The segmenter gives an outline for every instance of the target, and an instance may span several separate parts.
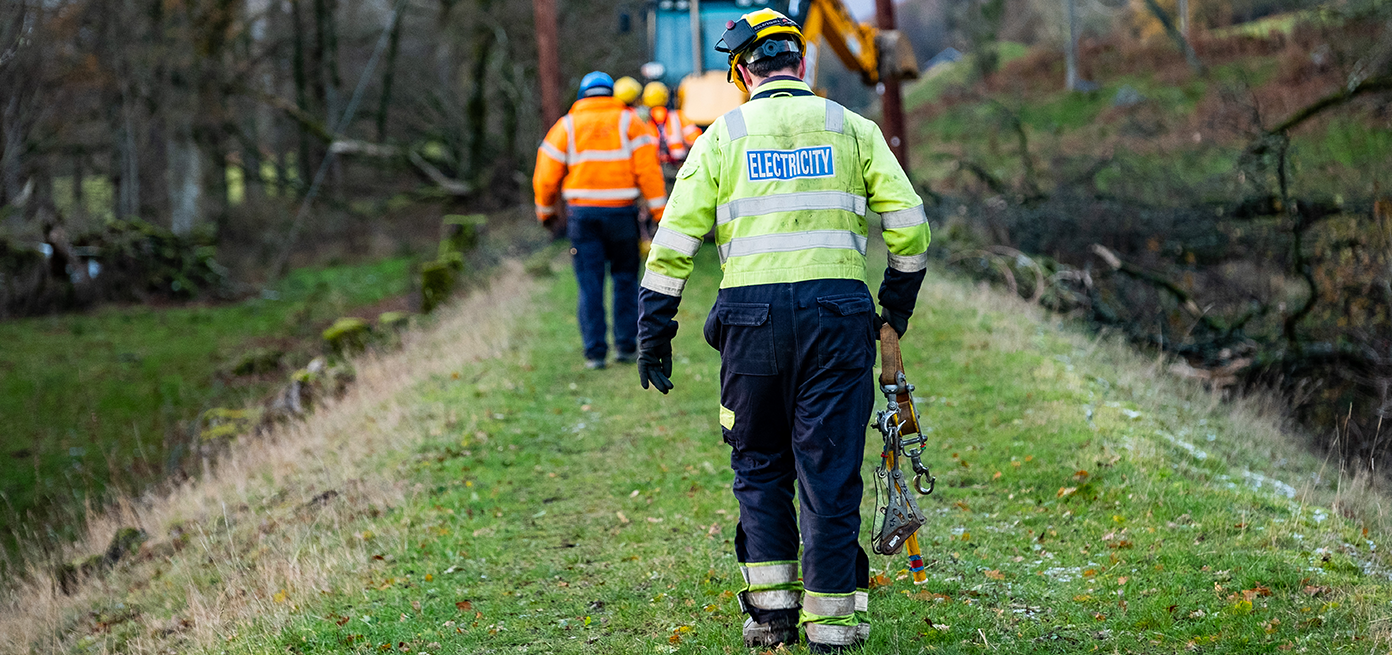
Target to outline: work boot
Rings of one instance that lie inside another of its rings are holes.
[[[601,370],[606,368],[606,363],[604,359],[592,359],[586,361],[585,368],[591,370]]]
[[[743,630],[744,642],[747,648],[765,647],[772,648],[781,643],[793,647],[799,643],[799,636],[796,618],[789,620],[776,619],[766,623],[758,623],[751,617],[747,617],[744,623]]]

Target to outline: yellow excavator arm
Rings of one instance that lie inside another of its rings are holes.
[[[858,72],[866,85],[874,85],[885,79],[916,79],[919,74],[916,57],[909,42],[896,30],[881,30],[869,24],[857,22],[850,14],[842,0],[811,0],[802,30],[809,45],[810,55],[824,41],[849,70]],[[814,55],[809,62],[808,80],[815,82],[817,62]]]
[[[865,85],[876,85],[880,80],[880,63],[881,57],[876,37],[879,31],[876,27],[855,21],[841,0],[811,0],[802,30],[810,49],[819,47],[823,40],[849,69],[859,73]],[[816,61],[808,61],[813,70],[809,71],[809,78],[815,79]],[[914,65],[914,78],[918,74]]]

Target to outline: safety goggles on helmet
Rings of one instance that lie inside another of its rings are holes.
[[[797,24],[786,16],[772,9],[762,9],[744,15],[737,21],[727,22],[726,31],[715,47],[717,51],[728,54],[730,69],[726,77],[742,91],[749,92],[737,69],[740,63],[746,64],[786,52],[805,53],[805,40]],[[785,34],[786,38],[771,38]]]

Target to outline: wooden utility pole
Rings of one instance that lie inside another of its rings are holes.
[[[1067,6],[1068,26],[1068,43],[1066,53],[1066,88],[1070,91],[1078,91],[1080,79],[1078,72],[1077,52],[1078,38],[1078,23],[1076,5],[1076,0],[1065,0]]]
[[[692,33],[693,61],[692,74],[699,76],[704,73],[703,58],[703,47],[700,0],[691,0],[690,5],[690,18]]]
[[[909,168],[908,151],[900,85],[900,80],[896,78],[879,80],[883,86],[881,102],[885,136],[892,151],[907,174]],[[893,0],[876,0],[877,24],[881,31],[896,29]],[[892,53],[881,53],[881,56],[892,56]]]
[[[563,112],[560,95],[560,80],[558,42],[558,18],[555,0],[533,0],[538,54],[538,68],[543,124],[543,131],[548,130],[562,117]]]

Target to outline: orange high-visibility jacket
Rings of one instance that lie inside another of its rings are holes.
[[[539,147],[533,181],[536,210],[539,221],[555,214],[558,195],[571,205],[596,206],[627,206],[642,196],[655,219],[659,221],[666,204],[665,184],[657,157],[656,134],[635,112],[618,99],[606,96],[580,99],[573,104],[570,112],[552,127]]]
[[[682,161],[686,158],[689,148],[703,131],[697,126],[689,121],[680,110],[669,110],[664,107],[655,107],[650,114],[651,122],[658,134],[658,138],[664,142],[670,161]]]

